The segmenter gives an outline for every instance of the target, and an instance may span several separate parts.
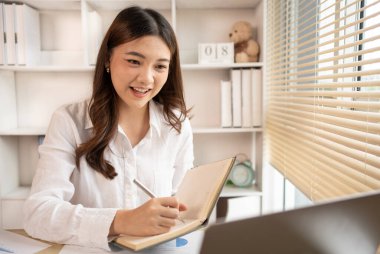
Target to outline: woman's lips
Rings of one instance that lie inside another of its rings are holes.
[[[130,87],[132,91],[135,96],[141,98],[145,96],[151,89],[147,88],[146,88]]]

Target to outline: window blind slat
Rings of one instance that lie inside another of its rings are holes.
[[[298,78],[279,80],[275,80],[271,81],[271,84],[281,84],[286,83],[307,82],[318,80],[318,81],[323,80],[335,79],[342,78],[352,78],[362,76],[376,75],[380,75],[380,71],[379,69],[375,69],[375,70],[362,71],[358,71],[343,73],[332,74],[326,75],[318,75],[314,77],[310,76],[311,77]]]
[[[332,66],[322,67],[318,69],[320,72],[325,71],[339,70],[340,69],[356,67],[365,65],[369,64],[380,63],[380,58],[374,58],[376,59],[371,59],[363,61],[357,62],[339,64]],[[277,75],[272,75],[272,79],[286,78],[294,76],[299,76],[307,74],[314,74],[316,70],[302,70],[304,71],[282,73],[282,74]]]
[[[380,181],[366,177],[366,175],[361,172],[356,171],[349,167],[339,162],[335,161],[328,157],[322,154],[318,153],[307,145],[303,143],[297,142],[294,141],[296,136],[287,134],[286,132],[282,132],[280,136],[280,132],[275,134],[278,139],[287,144],[287,155],[285,161],[286,167],[292,163],[297,163],[297,168],[302,169],[301,165],[296,162],[302,159],[311,161],[315,170],[307,170],[308,174],[308,177],[315,179],[315,174],[319,174],[318,172],[322,170],[329,173],[333,178],[339,179],[339,182],[344,185],[353,190],[360,191],[369,191],[372,187],[379,188],[380,186]],[[297,157],[292,157],[292,155],[297,155]],[[287,170],[287,172],[285,175],[289,173]]]
[[[318,101],[316,102],[315,98],[311,97],[287,97],[277,96],[273,94],[272,98],[276,101],[272,105],[279,105],[277,106],[283,105],[283,106],[287,105],[291,103],[295,105],[313,105],[317,104],[323,106],[340,107],[344,107],[354,109],[363,109],[380,110],[380,101],[357,101],[359,100],[351,101],[343,100],[339,99],[321,98],[318,97]]]
[[[361,150],[354,147],[347,147],[343,145],[338,142],[334,142],[334,139],[329,139],[329,136],[325,137],[324,134],[316,133],[305,132],[299,131],[298,134],[301,137],[305,139],[310,139],[310,136],[315,135],[314,139],[311,139],[312,143],[307,142],[320,152],[324,153],[328,152],[331,157],[334,157],[335,160],[342,161],[342,163],[359,170],[363,168],[363,165],[365,166],[368,172],[367,173],[373,178],[380,180],[380,174],[377,170],[379,166],[378,156],[370,154],[366,149]],[[290,128],[282,126],[277,126],[277,129],[281,127],[292,133],[292,135],[296,135],[293,128]],[[366,165],[362,164],[363,161]],[[340,154],[336,154],[337,151]]]
[[[271,110],[274,110],[272,114],[276,115],[281,114],[289,114],[294,117],[301,117],[304,119],[312,119],[318,121],[327,123],[338,126],[356,130],[363,132],[367,132],[379,135],[380,133],[380,128],[379,124],[349,119],[345,117],[343,118],[318,113],[309,111],[299,110],[297,109],[297,105],[294,105],[294,107],[286,107],[287,104],[282,102],[278,100],[277,102],[270,104]]]
[[[302,59],[298,59],[295,61],[287,61],[286,63],[282,63],[274,67],[270,68],[269,69],[271,74],[276,74],[281,72],[281,73],[286,71],[289,72],[293,70],[295,70],[299,68],[312,67],[318,64],[328,63],[328,62],[341,60],[348,59],[360,56],[364,54],[369,54],[374,52],[378,52],[380,49],[380,47],[371,47],[371,48],[363,50],[359,52],[358,51],[346,54],[341,55],[337,55],[329,57],[321,58],[317,60],[314,59],[316,59],[315,55],[307,55]],[[306,63],[297,65],[297,61],[298,62],[310,58],[311,60],[306,62]],[[380,25],[376,25],[376,28],[380,27]],[[328,52],[326,53],[330,53],[332,52]],[[356,34],[359,35],[360,33]],[[362,45],[364,44],[359,44]]]
[[[267,24],[268,28],[266,54],[268,61],[266,65],[266,105],[265,144],[268,149],[270,163],[281,172],[303,192],[313,200],[317,200],[380,189],[380,46],[380,0],[361,0],[343,1],[339,0],[309,1],[288,0],[286,1],[267,0]]]
[[[329,171],[318,167],[318,169],[307,164],[305,160],[310,158],[304,156],[301,162],[298,157],[296,158],[292,157],[291,153],[289,158],[293,158],[287,164],[287,169],[285,174],[288,178],[291,177],[296,177],[297,181],[296,186],[302,185],[303,192],[310,193],[311,196],[315,195],[316,192],[321,192],[333,197],[338,195],[342,195],[345,193],[355,193],[355,189],[347,185],[343,182],[339,180],[342,177],[330,173]],[[301,168],[297,166],[299,161],[302,166]],[[273,157],[277,156],[275,154]]]
[[[380,39],[378,36],[371,37],[351,43],[347,43],[340,46],[335,46],[325,50],[322,49],[322,46],[326,46],[328,45],[335,44],[341,40],[341,38],[330,41],[324,42],[322,44],[314,45],[308,48],[304,49],[305,52],[295,59],[296,54],[293,52],[298,51],[298,48],[302,48],[303,45],[298,45],[297,47],[293,48],[286,44],[286,51],[277,54],[273,52],[269,55],[272,58],[277,59],[277,63],[274,64],[283,63],[283,62],[287,56],[286,62],[290,65],[293,65],[297,63],[296,61],[310,60],[307,62],[312,62],[317,56],[321,56],[326,55],[330,53],[335,53],[345,49],[348,49],[369,43]],[[354,33],[353,36],[361,34],[362,33]],[[379,28],[376,24],[374,28]],[[324,58],[318,57],[322,60]],[[285,40],[282,44],[286,43]],[[281,67],[283,65],[278,65]],[[296,59],[298,60],[291,60]],[[286,55],[283,54],[286,53]],[[346,55],[343,56],[346,57]]]
[[[341,97],[362,98],[380,98],[380,90],[379,92],[375,92],[367,91],[369,92],[353,91],[332,91],[324,90],[310,91],[290,90],[287,90],[283,91],[272,91],[273,96],[280,96],[278,95],[286,96],[290,98],[295,97],[313,97],[311,96],[318,97],[323,97],[321,96],[330,97]]]
[[[361,137],[360,134],[356,136],[352,135],[353,134],[345,136],[343,131],[341,131],[342,129],[335,128],[335,125],[327,123],[325,124],[326,128],[317,128],[314,123],[317,120],[313,119],[308,119],[307,121],[303,121],[304,118],[292,115],[282,116],[277,115],[279,114],[273,114],[273,121],[276,121],[276,124],[283,126],[291,127],[300,131],[305,129],[308,130],[316,135],[319,135],[325,138],[361,152],[366,152],[375,156],[376,161],[379,161],[378,158],[380,155],[380,148],[377,144],[375,145],[369,143],[366,137],[362,138]],[[359,139],[361,138],[361,141],[354,138],[356,137]],[[322,123],[317,125],[323,125]]]
[[[294,127],[288,124],[292,121],[282,121],[286,123],[282,126],[289,130],[292,134],[296,135],[296,133],[303,138],[309,143],[311,142],[313,143],[309,145],[316,146],[320,152],[329,155],[335,159],[335,160],[340,161],[344,164],[356,169],[359,170],[364,166],[366,166],[369,175],[375,179],[380,180],[380,172],[376,169],[380,168],[380,160],[378,159],[378,155],[373,155],[368,152],[365,146],[363,150],[359,150],[354,147],[350,146],[344,145],[338,142],[334,142],[334,137],[338,137],[338,135],[331,135],[331,133],[326,132],[322,130],[316,129],[310,126],[297,126],[297,132]],[[362,162],[364,162],[369,165],[364,165]],[[288,129],[289,126],[294,128]],[[379,151],[376,153],[379,154]]]
[[[327,88],[359,88],[364,87],[362,88],[380,87],[380,81],[368,81],[346,82],[337,82],[331,83],[333,82],[319,83],[299,83],[295,85],[287,84],[289,85],[285,86],[282,84],[276,85],[272,84],[268,90],[275,91],[279,90],[298,89],[303,89],[316,88],[320,89]],[[380,48],[379,46],[379,50],[380,52]]]
[[[314,131],[321,130],[325,132],[340,136],[341,137],[351,139],[355,141],[361,142],[365,142],[366,146],[367,152],[375,155],[379,155],[379,148],[377,147],[379,143],[379,139],[378,135],[370,135],[367,133],[363,133],[359,131],[350,131],[350,129],[345,128],[331,124],[321,122],[317,121],[304,121],[296,122],[294,115],[292,120],[286,120],[287,116],[282,116],[278,117],[277,115],[273,114],[269,120],[276,121],[283,126],[299,130],[308,126],[313,123]],[[374,149],[370,151],[370,147],[374,147]]]
[[[288,42],[290,41],[285,39],[288,37],[283,37],[278,39],[276,43],[277,49],[276,51],[271,52],[271,57],[280,57],[284,55],[280,53],[285,51],[285,52],[289,53],[289,56],[292,57],[299,53],[304,54],[307,52],[315,52],[314,48],[315,49],[319,47],[331,44],[333,42],[340,41],[340,40],[355,36],[361,32],[366,32],[364,31],[369,30],[379,27],[376,24],[375,27],[368,27],[366,30],[352,33],[329,41],[325,41],[319,44],[305,48],[303,47],[306,45],[312,44],[313,40],[311,39],[300,43],[305,36],[300,37],[294,42]],[[377,18],[380,16],[380,12],[376,12],[369,17],[349,24],[334,31],[334,32],[338,32],[343,31],[347,29],[351,26],[353,27],[372,18]],[[360,43],[366,43],[370,41],[377,40],[377,37],[373,37],[369,40],[365,40],[357,42],[353,44],[344,45],[338,49],[351,47]],[[322,35],[319,29],[313,33],[318,32],[321,38],[330,36],[332,32],[327,33]],[[318,53],[325,54],[332,51],[327,51],[323,52]],[[312,33],[308,34],[312,36]],[[288,46],[290,45],[296,45],[294,46]],[[297,51],[297,53],[294,52]]]

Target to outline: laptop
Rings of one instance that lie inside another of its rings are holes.
[[[211,225],[205,232],[200,253],[205,254],[246,254],[331,254],[375,254],[380,246],[380,192],[373,192],[349,198],[327,202],[303,208],[225,223]]]

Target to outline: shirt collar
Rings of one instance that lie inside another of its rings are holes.
[[[149,103],[149,108],[150,122],[150,126],[153,132],[153,130],[155,130],[159,138],[161,135],[161,128],[162,120],[161,120],[163,116],[162,113],[162,106],[152,100]]]
[[[93,124],[90,118],[89,113],[90,101],[88,100],[86,109],[84,110],[86,110],[85,119],[85,128],[86,130],[92,128],[93,128]]]

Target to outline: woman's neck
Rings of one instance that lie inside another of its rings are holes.
[[[149,129],[149,106],[148,104],[143,108],[131,108],[126,105],[119,107],[119,120],[118,122],[121,127],[127,136],[132,146],[133,147],[137,145],[145,136]]]

